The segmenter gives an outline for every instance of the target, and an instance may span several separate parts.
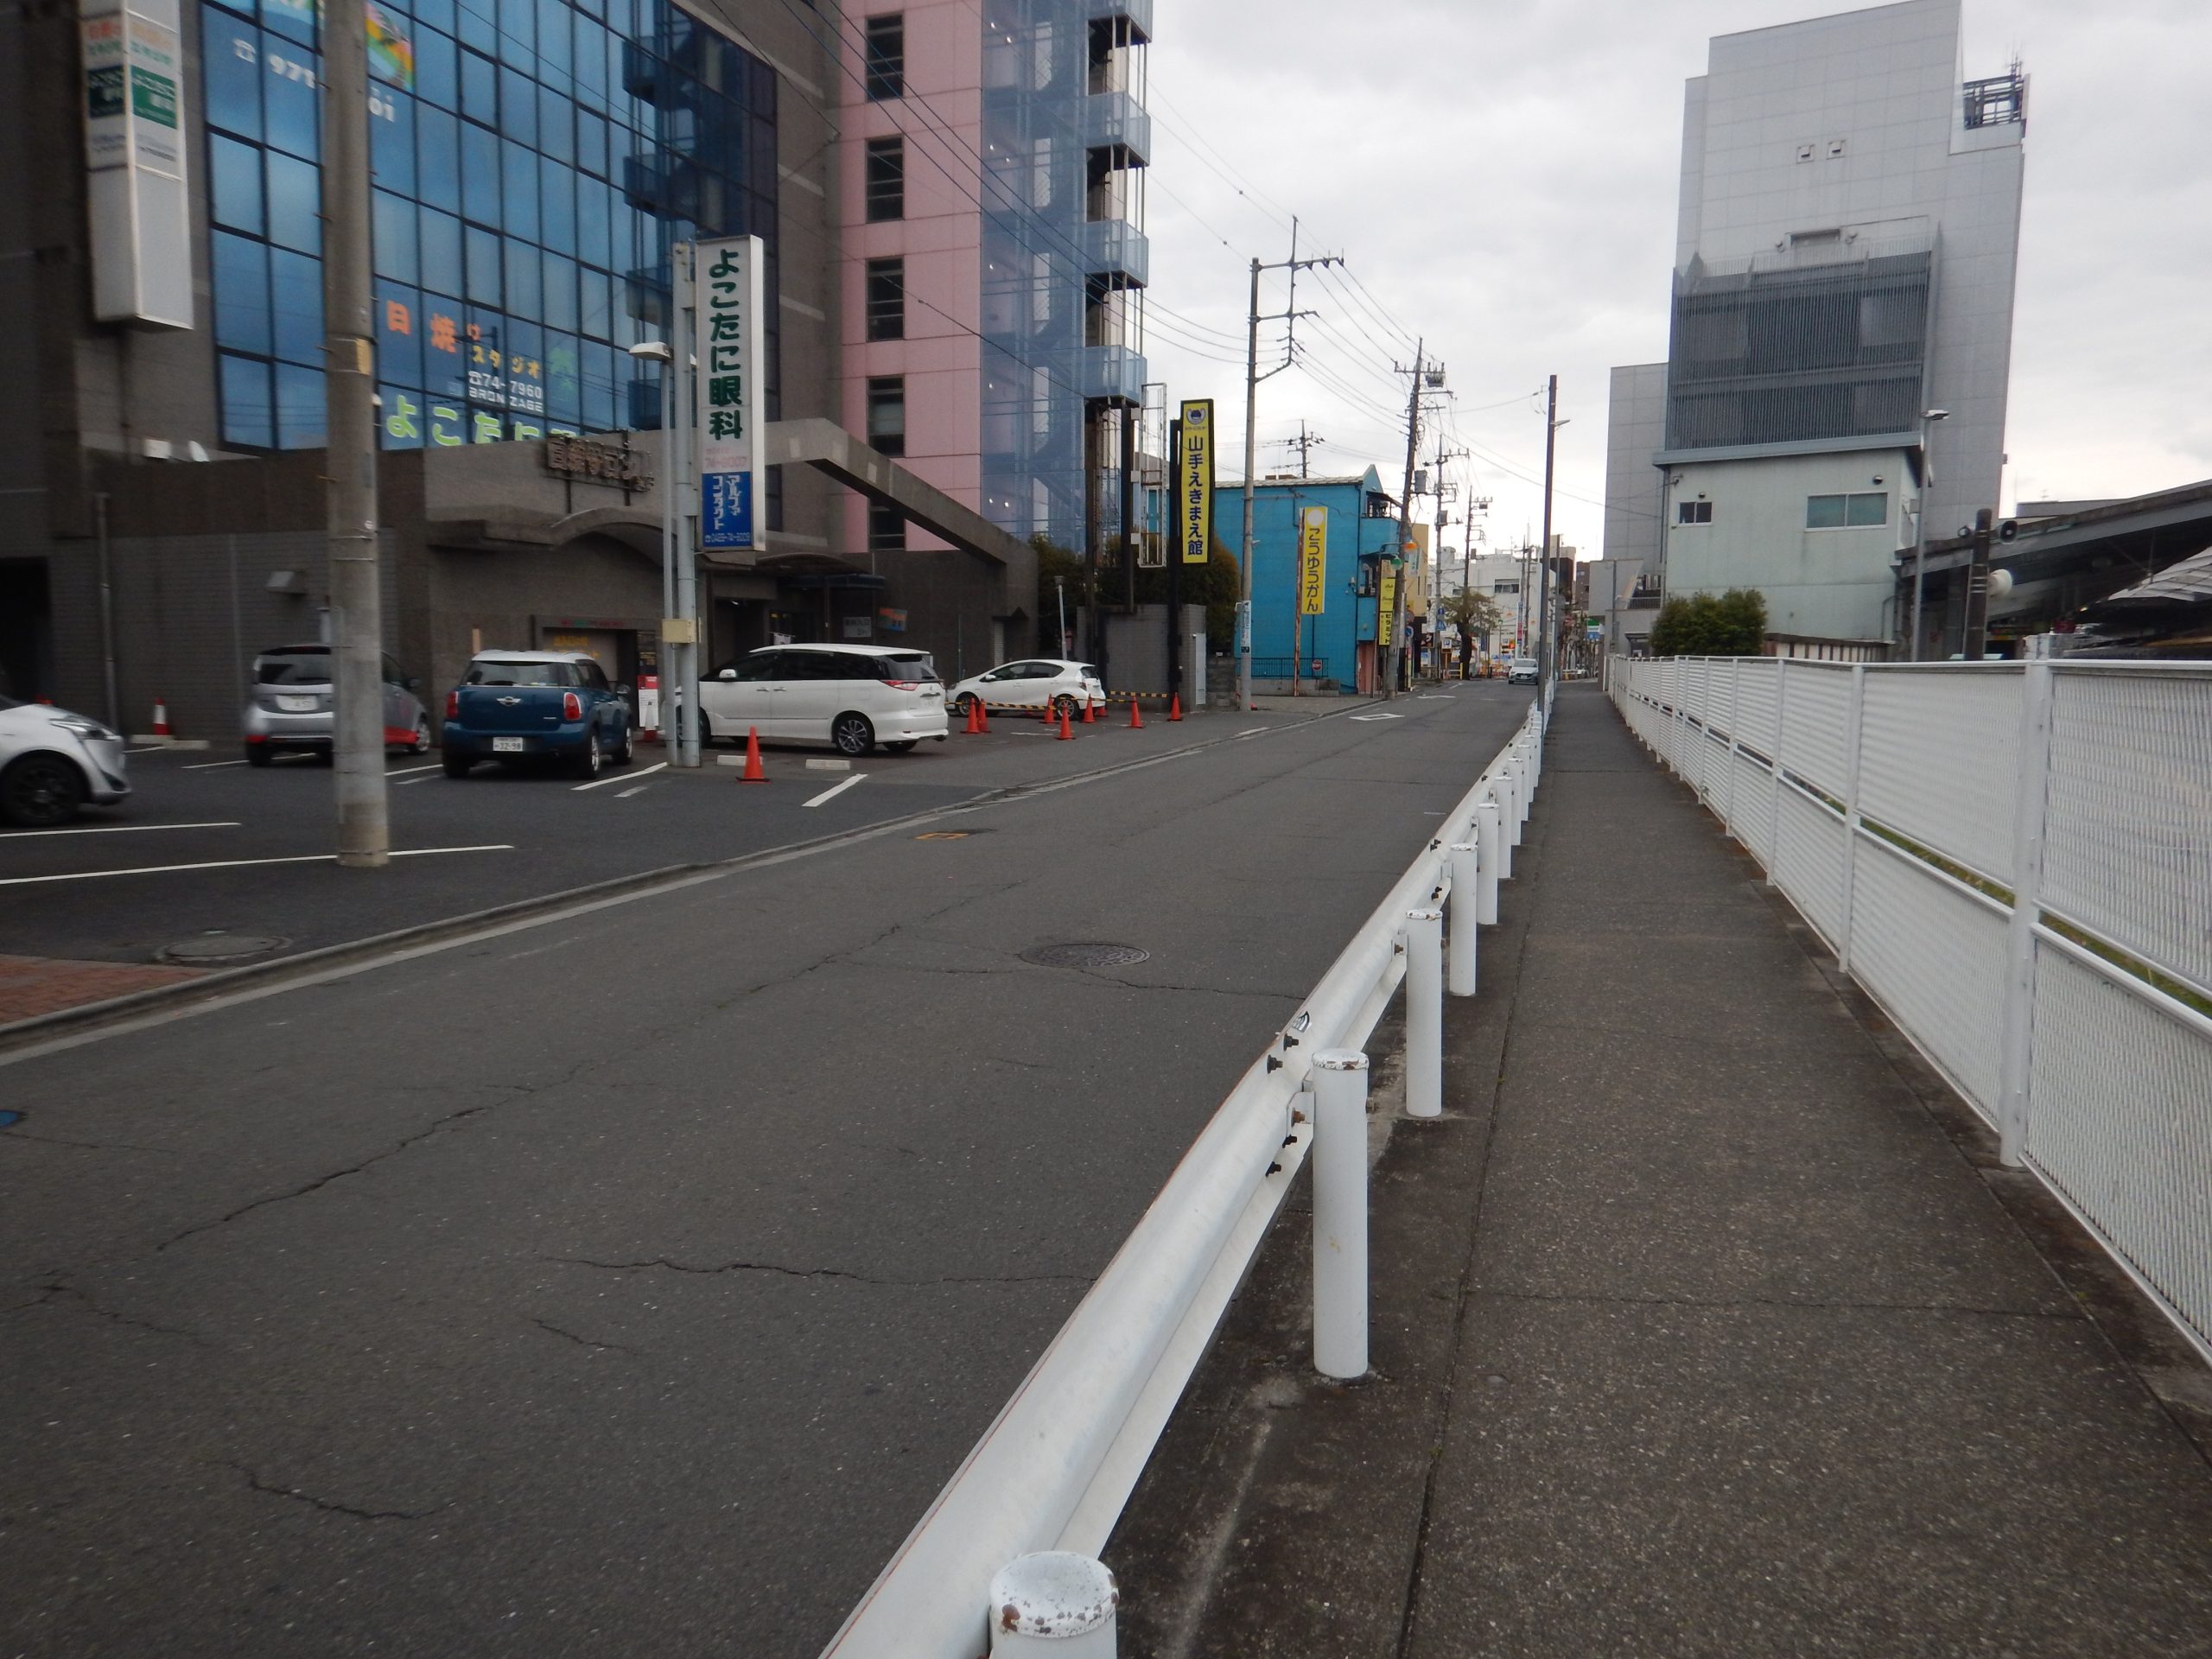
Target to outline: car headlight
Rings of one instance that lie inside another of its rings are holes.
[[[54,723],[63,729],[85,738],[95,740],[117,741],[119,735],[99,722],[80,717],[72,716],[58,720]]]

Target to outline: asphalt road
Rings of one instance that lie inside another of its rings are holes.
[[[1522,715],[1527,695],[1479,683],[1394,706],[1395,719],[1217,725],[1209,747],[910,827],[158,1024],[0,1058],[0,1105],[26,1116],[0,1134],[0,1332],[10,1407],[0,1424],[0,1653],[810,1655],[826,1640],[1117,1246],[1220,1098]],[[1030,965],[1021,952],[1071,940],[1130,944],[1149,959],[1098,972]]]

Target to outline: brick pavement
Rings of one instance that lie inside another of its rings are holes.
[[[0,954],[0,1026],[201,976],[205,969],[149,964],[131,964]]]

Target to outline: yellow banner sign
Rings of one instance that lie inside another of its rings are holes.
[[[1322,614],[1325,609],[1327,507],[1315,505],[1301,510],[1298,613],[1302,616]]]
[[[1397,569],[1385,561],[1381,569],[1378,589],[1378,614],[1376,635],[1378,645],[1387,648],[1392,645],[1395,636],[1395,613],[1398,577]]]
[[[1179,449],[1176,460],[1178,486],[1179,539],[1184,564],[1205,564],[1210,557],[1214,493],[1214,403],[1208,399],[1184,401],[1181,405]]]

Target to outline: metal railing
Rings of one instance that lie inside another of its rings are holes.
[[[1849,664],[1754,658],[1611,662],[1607,686],[1631,730],[1689,782],[1905,1035],[1998,1134],[2004,1162],[2035,1172],[2209,1359],[2212,1359],[2212,667],[2190,664],[2045,662],[1990,664]]]
[[[1358,1375],[1366,1366],[1364,1065],[1352,1065],[1401,982],[1408,981],[1408,1112],[1421,1116],[1440,1112],[1441,984],[1460,995],[1475,992],[1477,924],[1497,920],[1497,883],[1507,878],[1540,772],[1547,695],[1489,765],[1207,1123],[1121,1249],[823,1652],[825,1659],[973,1659],[992,1637],[993,1586],[1022,1561],[1037,1556],[1046,1576],[1099,1553],[1309,1149],[1316,1155],[1315,1250],[1330,1269],[1317,1277],[1315,1362],[1331,1375]],[[1442,948],[1440,906],[1452,905],[1451,949]]]

